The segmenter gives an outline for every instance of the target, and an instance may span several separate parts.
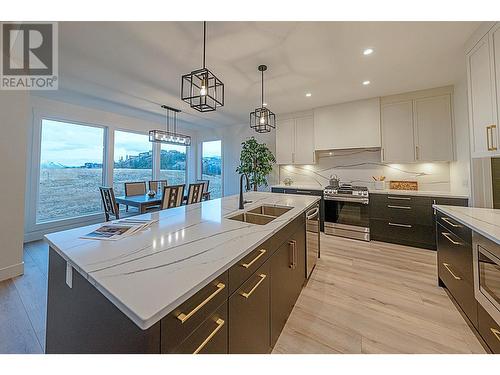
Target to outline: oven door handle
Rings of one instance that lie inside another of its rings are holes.
[[[341,197],[337,197],[325,196],[324,199],[330,201],[338,201],[345,202],[358,203],[365,204],[365,205],[369,204],[369,199],[367,198],[353,198]]]

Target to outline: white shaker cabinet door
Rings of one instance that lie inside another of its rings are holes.
[[[496,117],[496,120],[493,125],[495,125],[491,132],[493,136],[492,142],[493,144],[493,148],[497,148],[497,150],[494,150],[495,155],[500,153],[499,141],[500,123],[500,22],[494,26],[491,32],[491,43],[493,47],[493,51],[494,53],[493,57],[494,65],[493,65],[495,80],[496,95],[493,96],[496,100],[496,107],[494,108]]]
[[[490,60],[490,49],[488,36],[484,36],[481,40],[467,55],[469,103],[469,115],[471,134],[471,153],[473,157],[491,156],[491,139],[490,126],[494,124],[494,114],[493,95],[494,79],[492,75]]]
[[[416,142],[416,161],[453,161],[453,135],[452,124],[451,101],[451,95],[443,95],[429,98],[416,99],[414,105],[414,114]]]
[[[276,127],[276,159],[278,164],[293,164],[294,141],[295,121],[293,118],[288,120],[278,120]]]
[[[315,162],[314,153],[314,138],[313,117],[303,117],[301,118],[296,118],[295,123],[295,147],[293,160],[294,164],[312,164]]]
[[[384,104],[381,108],[382,151],[382,160],[386,162],[393,162],[402,163],[415,161],[415,150],[413,128],[413,106],[412,101],[405,101],[388,104]]]

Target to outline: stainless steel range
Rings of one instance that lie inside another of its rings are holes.
[[[339,186],[328,186],[324,189],[325,211],[325,234],[347,237],[366,241],[370,241],[369,218],[369,193],[367,187],[355,186],[348,184],[343,184]]]

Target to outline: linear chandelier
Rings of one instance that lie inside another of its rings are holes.
[[[276,128],[276,117],[274,113],[264,106],[264,73],[267,69],[267,65],[259,65],[258,69],[261,73],[261,107],[256,109],[250,113],[250,127],[254,129],[257,133],[263,133],[270,132],[271,130]]]
[[[224,106],[224,84],[207,68],[205,63],[206,59],[206,20],[203,23],[203,67],[182,76],[181,83],[181,99],[189,104],[191,107],[200,112],[204,112],[215,111],[219,107]]]
[[[167,144],[175,145],[190,146],[191,144],[191,137],[183,134],[177,133],[177,113],[181,112],[180,110],[170,107],[166,105],[162,105],[161,108],[165,109],[165,130],[149,130],[149,141],[151,142]],[[172,132],[170,129],[170,121],[172,118]],[[170,112],[174,113],[171,116]]]

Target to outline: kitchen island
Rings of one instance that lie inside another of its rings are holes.
[[[51,353],[114,353],[269,352],[277,339],[305,280],[305,213],[318,203],[319,197],[253,192],[245,194],[245,199],[252,201],[245,207],[244,212],[259,210],[261,206],[271,207],[261,213],[268,218],[264,225],[248,222],[238,209],[238,195],[137,216],[143,219],[159,219],[148,230],[117,241],[88,240],[79,238],[100,226],[94,225],[46,235],[50,248],[46,352]]]
[[[438,282],[440,286],[445,288],[465,320],[476,334],[487,351],[500,354],[500,210],[485,208],[461,207],[445,205],[433,205],[437,212],[436,222],[437,244],[437,260]]]

